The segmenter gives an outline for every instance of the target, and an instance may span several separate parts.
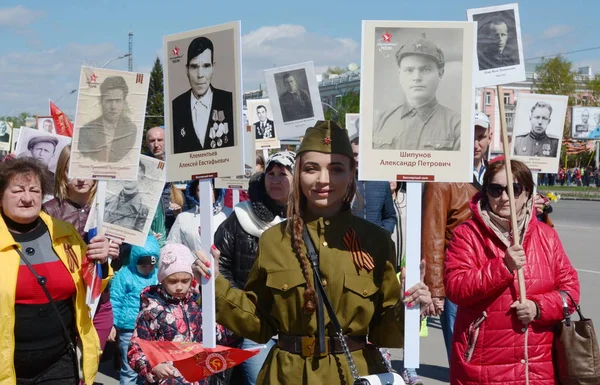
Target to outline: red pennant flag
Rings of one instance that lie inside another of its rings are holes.
[[[50,101],[50,109],[51,115],[53,119],[55,128],[57,134],[65,136],[72,137],[73,131],[73,126],[68,118],[54,103]]]
[[[86,254],[83,264],[82,263],[83,277],[84,281],[91,292],[91,299],[94,300],[100,296],[102,292],[102,286],[101,267],[100,265],[96,265],[95,261],[89,259]]]
[[[178,369],[182,376],[189,382],[196,382],[215,374],[231,368],[245,361],[259,353],[259,350],[244,350],[217,345],[217,348],[204,348],[201,343],[189,342],[149,341],[137,338],[136,341],[146,356],[150,364],[154,367],[161,363],[168,362],[173,362],[173,366]]]

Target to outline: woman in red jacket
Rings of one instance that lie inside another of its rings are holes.
[[[549,226],[536,220],[532,197],[534,186],[531,172],[522,162],[511,161],[518,226],[523,245],[511,246],[510,209],[504,160],[489,165],[484,178],[482,193],[476,195],[471,202],[472,218],[456,229],[447,251],[444,282],[448,298],[458,305],[451,356],[451,384],[483,384],[500,383],[507,384],[552,385],[556,383],[552,358],[553,327],[563,318],[560,290],[566,291],[579,301],[579,283],[577,274],[565,253],[557,233]],[[523,268],[528,297],[523,304],[519,303],[518,281],[516,271]]]

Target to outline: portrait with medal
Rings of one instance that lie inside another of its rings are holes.
[[[163,37],[166,61],[165,80],[165,119],[167,139],[166,154],[171,155],[167,164],[168,179],[179,180],[194,179],[203,175],[218,176],[240,175],[243,169],[241,132],[242,128],[240,22],[229,23],[171,35]]]
[[[559,95],[525,94],[521,93],[518,100],[512,143],[512,154],[516,160],[524,161],[535,172],[557,173],[564,124],[566,115],[567,103],[567,96]]]

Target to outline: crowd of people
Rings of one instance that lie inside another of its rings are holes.
[[[358,181],[358,137],[351,137],[333,121],[321,121],[307,130],[297,151],[279,151],[265,159],[257,155],[257,167],[237,205],[232,204],[231,190],[215,189],[212,213],[201,213],[197,180],[165,184],[155,222],[143,246],[133,246],[87,233],[84,228],[96,191],[96,181],[68,178],[70,145],[62,149],[53,183],[46,167],[33,157],[7,158],[0,164],[0,252],[6,263],[0,271],[0,293],[5,338],[0,341],[0,383],[25,384],[94,384],[99,361],[108,343],[116,344],[121,384],[188,384],[170,361],[152,366],[137,340],[202,342],[201,288],[198,283],[202,277],[215,278],[218,344],[244,349],[259,349],[260,353],[234,368],[212,376],[196,384],[265,384],[352,383],[355,370],[361,375],[384,372],[391,367],[388,349],[403,347],[405,307],[421,306],[422,318],[440,316],[453,384],[502,382],[521,385],[527,376],[531,385],[554,383],[551,343],[553,326],[562,319],[561,289],[579,299],[579,281],[549,220],[549,200],[534,193],[532,174],[524,164],[511,160],[521,246],[512,244],[505,159],[484,160],[490,140],[490,120],[482,113],[475,113],[473,183],[427,183],[423,196],[422,243],[422,282],[404,288],[403,268],[406,256],[406,185],[401,182]],[[81,274],[88,259],[103,267],[102,295],[96,312],[90,315],[85,301],[86,286]],[[146,154],[164,160],[164,128],[156,126],[146,132]],[[213,245],[200,244],[200,215],[212,215],[215,232]],[[524,268],[528,299],[519,303],[516,272]],[[414,368],[402,368],[401,373],[407,385],[424,384]],[[337,317],[344,336],[337,336],[328,323]],[[328,314],[323,306],[323,294],[329,298],[336,315]],[[344,354],[344,346],[349,350],[355,365],[350,365]],[[209,264],[208,249],[214,258],[214,265]]]

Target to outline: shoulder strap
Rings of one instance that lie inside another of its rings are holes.
[[[56,304],[48,290],[46,284],[47,280],[45,276],[40,276],[33,267],[29,261],[23,254],[17,246],[15,246],[15,251],[16,250],[20,257],[25,263],[36,279],[38,284],[40,285],[51,305],[55,311],[57,315],[62,327],[65,340],[67,341],[68,347],[72,352],[76,352],[75,346],[69,334],[65,324],[58,308]]]
[[[319,347],[321,352],[326,351],[325,330],[324,314],[323,303],[328,300],[325,299],[321,291],[317,290],[316,294],[317,300],[317,330],[319,338]],[[319,269],[319,264],[318,257],[311,239],[305,225],[303,233],[303,239],[306,246],[313,270],[315,285],[321,284],[321,279]]]

